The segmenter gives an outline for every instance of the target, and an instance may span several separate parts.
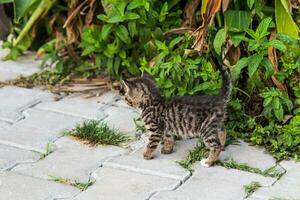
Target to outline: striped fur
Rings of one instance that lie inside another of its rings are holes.
[[[168,154],[173,151],[175,137],[184,138],[190,138],[201,137],[206,145],[210,150],[210,154],[208,158],[202,161],[201,164],[205,166],[210,166],[217,160],[221,150],[225,144],[226,133],[224,128],[225,110],[226,103],[230,97],[231,85],[230,77],[227,71],[224,67],[220,66],[218,68],[220,71],[222,76],[223,82],[219,95],[215,96],[209,96],[203,95],[165,98],[161,96],[159,90],[151,76],[147,74],[145,74],[140,78],[135,79],[131,81],[124,81],[125,91],[125,98],[128,104],[138,109],[141,113],[141,117],[147,129],[150,133],[149,142],[144,153],[144,159],[153,159],[153,153],[159,144],[162,143],[161,153]]]

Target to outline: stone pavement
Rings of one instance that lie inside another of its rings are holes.
[[[109,92],[99,97],[86,99],[76,94],[60,98],[50,92],[37,89],[28,89],[11,86],[5,86],[0,89],[0,200],[52,200],[56,199],[83,200],[223,200],[238,200],[242,199],[261,200],[276,198],[300,200],[300,164],[293,161],[283,161],[277,164],[286,171],[281,178],[265,177],[259,174],[217,166],[209,168],[203,168],[199,163],[195,163],[191,172],[181,167],[176,161],[184,159],[188,153],[196,144],[196,140],[187,140],[177,141],[174,153],[169,155],[163,155],[157,154],[155,160],[143,160],[142,153],[145,143],[144,136],[125,146],[89,146],[77,140],[62,135],[63,130],[73,128],[76,124],[88,119],[95,119],[102,120],[131,136],[135,136],[135,125],[132,119],[138,116],[136,112],[127,106],[120,96],[114,92]],[[255,147],[241,141],[239,145],[229,145],[222,154],[221,159],[232,158],[240,163],[245,163],[249,166],[265,170],[275,165],[275,160],[261,148]],[[20,74],[27,75],[36,71],[38,62],[29,60],[18,62],[6,62],[0,61],[0,81],[11,79]],[[95,183],[83,191],[71,185],[52,181],[53,176],[83,183],[90,181]],[[261,187],[247,198],[244,187],[254,181],[260,183]]]

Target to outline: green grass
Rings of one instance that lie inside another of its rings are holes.
[[[285,172],[281,172],[283,171],[276,169],[276,165],[269,168],[270,169],[263,170],[256,168],[250,166],[245,163],[239,163],[233,159],[232,158],[221,161],[222,160],[220,160],[215,163],[216,165],[224,167],[228,169],[235,169],[248,172],[253,173],[259,174],[266,177],[276,177],[280,178]],[[176,162],[184,168],[189,170],[192,171],[192,166],[195,162],[207,157],[209,153],[208,148],[207,150],[204,144],[204,143],[199,141],[198,145],[192,150],[190,150],[188,155],[187,156],[184,160],[176,161]]]
[[[86,182],[81,182],[77,180],[73,180],[60,177],[55,176],[51,176],[50,174],[49,178],[50,176],[49,180],[59,183],[72,186],[77,188],[83,191],[87,189],[89,187],[95,183],[95,181],[90,179]]]
[[[191,150],[190,150],[188,155],[185,159],[180,161],[175,161],[184,168],[185,168],[191,171],[192,164],[197,161],[199,161],[203,158],[207,157],[209,152],[206,148],[203,142],[201,141],[199,141],[199,142],[195,148]]]
[[[276,165],[269,168],[265,170],[262,170],[258,168],[252,167],[248,165],[245,163],[239,163],[233,159],[231,158],[229,159],[221,161],[222,160],[220,160],[216,162],[217,165],[222,166],[228,169],[235,169],[248,172],[253,173],[259,174],[266,177],[280,177],[286,172],[282,172],[282,171],[277,169],[276,166]]]
[[[54,151],[56,147],[55,146],[51,141],[49,144],[48,142],[45,148],[45,152],[43,153],[41,153],[40,159],[43,159]]]
[[[130,137],[126,135],[123,134],[116,129],[110,128],[106,123],[95,120],[88,120],[86,121],[85,121],[81,124],[77,124],[73,130],[65,132],[66,133],[63,134],[72,136],[88,142],[89,143],[93,145],[99,144],[112,145],[118,145],[123,142],[129,141]]]
[[[244,189],[246,194],[246,198],[247,198],[262,186],[260,184],[259,182],[252,181],[254,182],[249,183],[248,185],[244,185]]]

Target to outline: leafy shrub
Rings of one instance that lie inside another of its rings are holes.
[[[287,158],[291,156],[298,160],[300,153],[300,117],[299,115],[292,118],[288,124],[282,126],[277,124],[271,123],[264,127],[258,125],[255,129],[251,138],[254,143],[267,146],[271,153],[272,152],[276,159],[282,159]]]
[[[299,22],[300,17],[299,2],[283,0],[268,1],[242,0],[230,1],[227,7],[220,8],[219,1],[190,1],[170,0],[166,1],[152,0],[128,0],[78,1],[50,1],[34,0],[35,4],[29,4],[22,14],[17,14],[12,30],[17,35],[17,39],[8,39],[4,46],[10,48],[11,52],[7,58],[15,59],[18,55],[31,46],[33,50],[40,46],[38,54],[48,53],[45,57],[52,67],[50,73],[43,74],[39,78],[33,77],[36,81],[24,79],[15,82],[25,86],[40,83],[58,84],[77,76],[90,78],[109,74],[112,80],[133,76],[137,76],[143,71],[147,71],[154,76],[164,95],[168,97],[176,95],[216,94],[220,88],[221,82],[220,74],[215,67],[214,55],[224,58],[224,62],[230,70],[234,84],[231,100],[228,105],[228,121],[226,125],[228,133],[228,142],[240,138],[251,140],[256,144],[266,145],[278,160],[290,156],[299,157],[299,145],[300,79]],[[42,9],[42,4],[46,9],[40,17],[29,28],[28,23],[36,11]],[[71,14],[83,5],[90,11],[75,16]],[[19,6],[20,1],[14,1],[15,7]],[[37,29],[42,34],[35,34]],[[39,37],[36,41],[34,36]]]

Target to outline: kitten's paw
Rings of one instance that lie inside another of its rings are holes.
[[[153,152],[148,150],[148,149],[144,152],[143,156],[145,160],[150,160],[154,158],[153,154],[151,153]]]
[[[172,149],[162,148],[161,151],[162,154],[171,154],[173,151],[173,147]]]
[[[202,159],[200,162],[200,164],[204,167],[209,167],[211,166],[207,163],[207,159]]]

